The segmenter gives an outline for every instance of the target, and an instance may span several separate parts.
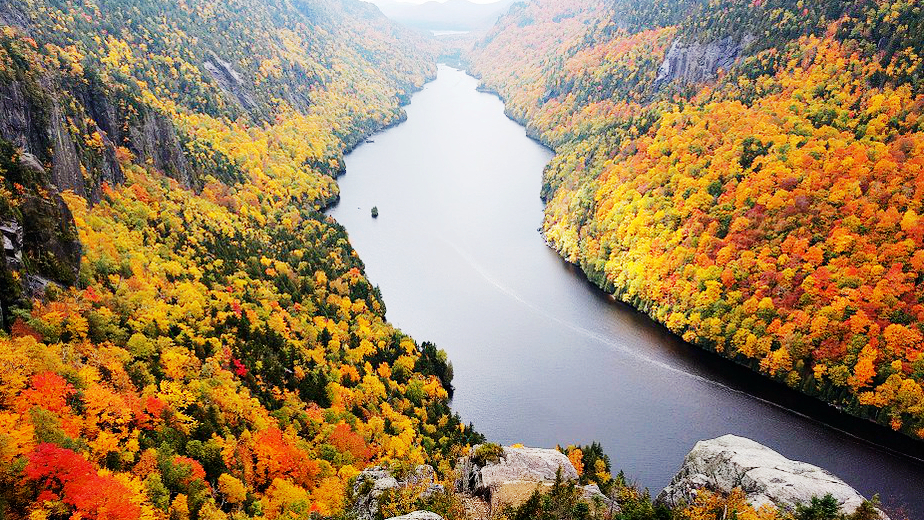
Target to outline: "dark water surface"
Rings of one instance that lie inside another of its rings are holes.
[[[543,207],[538,195],[542,171],[552,153],[527,137],[523,128],[503,115],[503,104],[494,96],[476,91],[476,79],[441,65],[438,78],[413,97],[406,122],[373,137],[347,157],[347,174],[339,180],[342,200],[330,213],[347,228],[352,243],[365,263],[370,281],[381,288],[391,321],[419,341],[433,341],[447,351],[455,369],[453,408],[493,441],[547,447],[600,440],[614,464],[656,494],[666,485],[696,441],[731,433],[755,439],[789,457],[825,467],[868,496],[879,491],[887,505],[907,504],[913,518],[924,518],[924,464],[890,453],[789,410],[807,401],[689,345],[631,308],[611,301],[545,245],[539,231]],[[379,208],[378,220],[369,215],[373,205]]]

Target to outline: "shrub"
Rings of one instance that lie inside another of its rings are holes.
[[[492,443],[485,443],[475,447],[472,457],[472,462],[478,466],[483,466],[489,463],[497,463],[504,454],[504,448],[498,444]]]

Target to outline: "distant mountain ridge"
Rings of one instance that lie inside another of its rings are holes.
[[[501,16],[506,13],[516,0],[501,0],[487,4],[480,4],[465,0],[449,0],[445,2],[430,1],[420,4],[416,4],[394,0],[367,0],[377,6],[388,17],[405,25],[421,29],[434,30],[449,30],[470,31],[490,28],[497,20]]]

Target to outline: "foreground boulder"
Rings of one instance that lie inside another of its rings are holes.
[[[686,457],[682,466],[671,482],[659,495],[657,500],[671,506],[692,501],[701,488],[726,493],[737,487],[743,490],[752,506],[758,509],[761,505],[770,504],[788,510],[794,510],[798,504],[808,504],[813,497],[821,497],[830,494],[837,500],[843,513],[853,513],[865,500],[857,491],[837,477],[823,469],[807,463],[790,460],[769,448],[749,439],[732,435],[726,435],[715,439],[700,441]]]
[[[352,492],[354,503],[353,510],[358,520],[374,520],[379,509],[379,499],[386,491],[403,489],[412,487],[420,489],[422,493],[432,493],[435,487],[442,488],[434,483],[434,469],[428,465],[420,465],[407,475],[399,478],[390,469],[378,466],[367,468],[357,475],[352,488]],[[438,515],[431,517],[418,516],[407,518],[406,514],[401,520],[428,520],[439,519]],[[419,511],[411,514],[422,513]]]
[[[459,489],[463,492],[481,497],[493,507],[503,504],[518,505],[527,499],[538,486],[551,486],[559,469],[563,480],[578,480],[577,471],[567,457],[558,450],[521,447],[504,447],[493,453],[485,454],[492,445],[480,445],[472,448],[468,456],[462,458],[459,466],[461,473]]]
[[[578,480],[579,476],[571,461],[562,453],[553,449],[548,449],[521,447],[504,447],[494,446],[494,449],[486,449],[490,444],[472,447],[468,456],[463,457],[459,462],[460,479],[457,485],[460,491],[484,499],[493,509],[505,505],[517,506],[524,502],[536,489],[550,488],[556,480],[556,475],[560,470],[562,481]],[[614,505],[594,484],[582,487],[585,500],[592,501],[598,499],[608,507]]]

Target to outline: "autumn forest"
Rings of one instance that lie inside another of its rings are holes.
[[[690,342],[718,352],[786,384],[912,436],[924,439],[924,242],[922,141],[921,6],[916,2],[808,2],[781,0],[650,3],[617,0],[605,6],[592,2],[534,2],[510,13],[474,50],[474,70],[507,101],[510,113],[558,153],[546,171],[542,194],[548,202],[543,232],[550,245],[582,268],[595,283],[642,310]],[[717,42],[740,60],[730,69],[700,70],[683,62],[702,42]],[[661,62],[665,55],[678,61],[673,70]]]

